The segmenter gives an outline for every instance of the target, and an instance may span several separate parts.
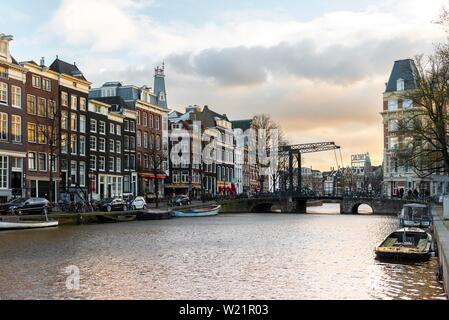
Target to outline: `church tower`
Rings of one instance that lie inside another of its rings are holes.
[[[157,97],[158,106],[162,108],[168,109],[166,92],[165,83],[165,63],[164,62],[160,68],[159,66],[155,68],[154,85],[154,93]]]

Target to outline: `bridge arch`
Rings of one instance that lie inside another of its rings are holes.
[[[274,210],[280,210],[281,208],[281,206],[279,202],[275,201],[268,201],[264,202],[261,202],[254,204],[251,208],[250,212],[253,213],[272,213],[277,212]]]
[[[367,201],[360,201],[354,203],[351,209],[351,213],[354,214],[367,215],[374,214],[375,210],[373,204]],[[362,212],[358,211],[362,208]]]

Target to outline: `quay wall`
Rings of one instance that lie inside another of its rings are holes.
[[[449,294],[449,230],[445,225],[442,216],[438,214],[437,210],[434,207],[432,210],[434,221],[433,231],[435,244],[437,245],[437,251],[438,253],[440,266],[442,270],[442,274],[444,287],[446,294]]]

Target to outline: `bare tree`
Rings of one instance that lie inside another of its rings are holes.
[[[428,57],[420,56],[416,57],[416,89],[404,91],[399,98],[413,104],[402,111],[397,123],[397,134],[401,141],[396,150],[398,165],[410,168],[420,177],[425,177],[437,173],[449,173],[449,160],[447,123],[449,119],[448,111],[449,95],[449,55],[441,46],[434,54]]]
[[[286,143],[283,132],[278,124],[272,119],[270,115],[264,114],[260,114],[253,117],[251,124],[251,129],[254,129],[257,133],[260,130],[265,130],[266,134],[264,143],[267,148],[268,156],[278,156],[271,153],[273,152],[277,152],[277,150],[270,150],[272,137],[271,134],[271,130],[277,130],[278,134],[279,142],[279,146]],[[259,175],[260,191],[264,192],[265,175],[260,174],[262,168],[270,171],[274,171],[268,166],[260,163],[259,159],[257,159],[256,164],[256,171]],[[274,172],[269,173],[272,178],[273,182],[273,191],[277,184],[279,176],[279,170],[276,169]],[[256,146],[259,142],[258,140],[260,135],[256,134]],[[279,162],[277,166],[279,166]]]
[[[36,106],[38,110],[33,119],[36,125],[36,132],[37,136],[36,139],[38,144],[47,146],[50,157],[48,165],[49,189],[48,200],[53,202],[53,184],[55,180],[55,175],[58,175],[57,171],[52,169],[56,168],[57,155],[60,154],[61,146],[68,145],[68,139],[67,135],[63,136],[60,133],[61,108],[57,107],[56,104],[48,104],[46,110],[39,110],[40,106]],[[63,119],[63,121],[67,121],[67,119]]]
[[[163,172],[163,155],[160,150],[159,145],[160,147],[160,143],[157,148],[150,148],[148,152],[149,158],[149,168],[150,172],[154,175],[154,184],[155,200],[156,208],[159,208],[159,182],[157,178],[157,176],[161,175]]]

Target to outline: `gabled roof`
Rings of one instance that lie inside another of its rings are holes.
[[[401,60],[395,61],[388,83],[387,82],[386,92],[393,92],[397,91],[397,82],[400,78],[404,80],[404,89],[407,90],[417,89],[417,82],[418,74],[416,66],[414,60],[410,59]]]
[[[202,113],[207,114],[209,114],[215,117],[219,118],[223,120],[229,121],[229,120],[226,115],[227,114],[223,114],[223,115],[209,109],[210,108],[206,105],[203,110]]]
[[[75,64],[71,64],[61,60],[58,57],[51,65],[49,68],[51,70],[59,73],[68,75],[82,80],[87,81],[80,70],[78,68]]]
[[[234,129],[242,129],[242,131],[245,131],[250,129],[251,128],[252,120],[235,120],[237,121],[232,121],[232,125]]]

